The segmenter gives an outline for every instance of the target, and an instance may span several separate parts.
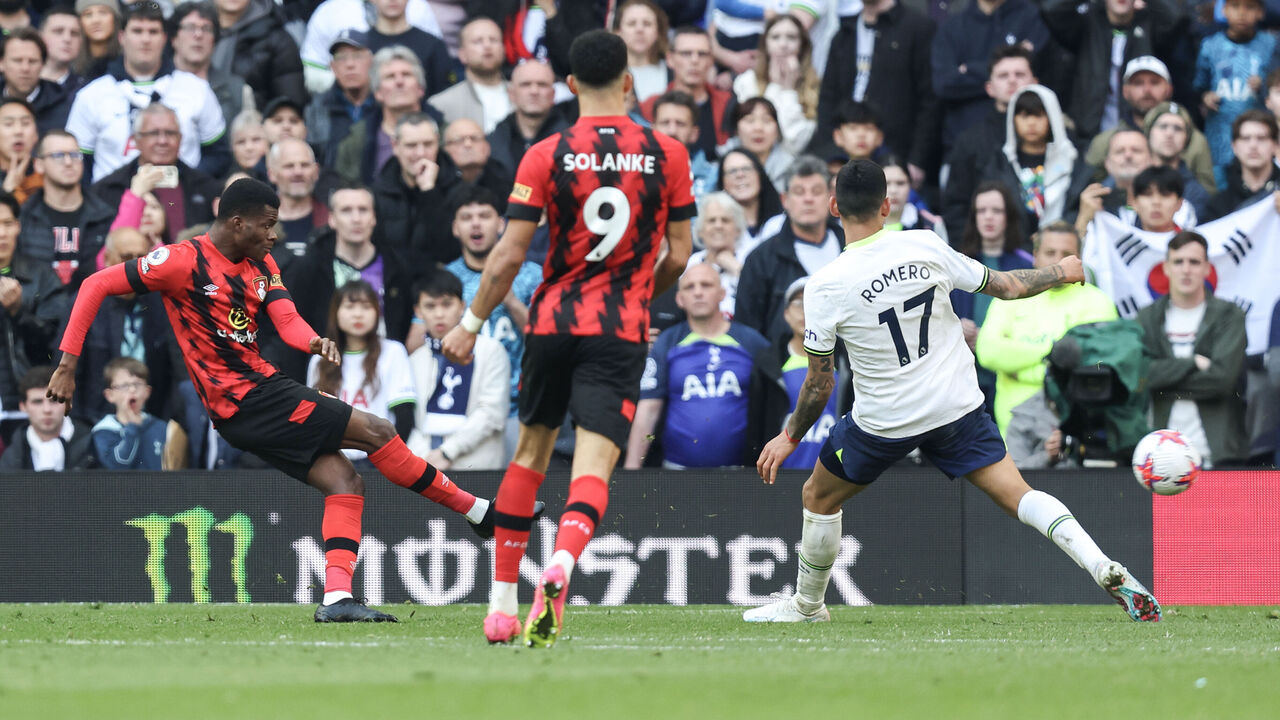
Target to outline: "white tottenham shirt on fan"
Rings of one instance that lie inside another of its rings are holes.
[[[938,235],[929,230],[883,231],[849,245],[839,257],[809,278],[804,295],[806,325],[804,345],[809,354],[834,354],[837,339],[843,341],[851,365],[854,394],[853,419],[864,432],[887,438],[904,438],[924,433],[958,419],[981,405],[984,399],[977,384],[973,355],[965,344],[960,322],[948,299],[953,288],[975,293],[986,285],[989,270],[980,263],[951,249]]]
[[[342,380],[338,398],[356,409],[365,411],[394,423],[392,408],[407,402],[416,402],[416,391],[406,349],[401,343],[383,339],[376,370],[377,383],[372,386],[366,382],[364,363],[368,351],[343,353],[342,362]],[[311,356],[307,376],[308,386],[315,387],[319,379],[319,356]],[[343,449],[343,453],[351,460],[364,459],[368,454],[360,450]]]
[[[1193,358],[1195,339],[1206,310],[1206,303],[1202,303],[1193,308],[1180,308],[1170,304],[1166,312],[1164,328],[1174,356],[1178,358]],[[1169,427],[1178,431],[1202,455],[1204,468],[1212,467],[1211,456],[1203,424],[1194,400],[1181,399],[1173,401],[1168,422]]]

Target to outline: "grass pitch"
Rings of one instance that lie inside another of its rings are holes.
[[[1169,607],[1161,624],[1133,624],[1114,606],[1010,606],[833,608],[833,623],[802,626],[745,624],[740,609],[722,606],[570,608],[565,636],[551,651],[486,646],[479,628],[485,609],[475,606],[390,608],[402,619],[398,625],[316,625],[305,606],[1,605],[0,610],[0,718],[50,718],[433,718],[603,718],[920,718],[1280,718],[1280,609]]]

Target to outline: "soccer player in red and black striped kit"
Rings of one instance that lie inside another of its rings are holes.
[[[83,283],[60,345],[63,355],[46,392],[55,401],[68,403],[74,392],[75,369],[87,331],[106,295],[160,291],[189,373],[216,429],[232,446],[254,453],[287,474],[320,490],[326,497],[321,531],[325,542],[326,572],[324,600],[315,613],[316,622],[397,621],[394,617],[369,608],[352,596],[352,581],[361,535],[364,483],[340,449],[361,449],[389,480],[467,517],[481,537],[492,537],[492,503],[461,490],[442,473],[409,450],[391,423],[291,380],[261,357],[256,341],[258,312],[264,307],[284,341],[292,347],[340,364],[336,343],[317,334],[297,312],[270,251],[277,239],[278,196],[270,186],[253,179],[240,179],[227,188],[221,198],[217,218],[208,233],[184,243],[160,247],[144,257],[97,272]]]
[[[478,291],[461,322],[444,340],[443,350],[454,362],[467,362],[484,319],[507,294],[545,208],[550,228],[550,244],[542,283],[531,298],[518,406],[521,426],[517,449],[495,499],[495,572],[484,630],[490,643],[509,642],[521,633],[516,594],[519,565],[530,535],[535,499],[567,409],[578,426],[569,495],[559,526],[554,553],[539,582],[523,629],[526,645],[552,646],[561,628],[570,573],[605,512],[608,498],[607,483],[629,433],[646,356],[650,300],[676,282],[691,253],[690,222],[695,212],[687,150],[680,142],[630,121],[625,112],[625,97],[632,87],[625,44],[616,36],[598,29],[581,35],[571,46],[569,87],[579,96],[580,120],[573,126],[532,146],[521,161],[509,201],[507,230],[487,261]]]

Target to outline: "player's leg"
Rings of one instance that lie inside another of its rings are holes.
[[[352,577],[356,564],[360,539],[364,501],[364,488],[362,479],[347,458],[339,453],[325,453],[316,459],[306,477],[306,482],[321,491],[326,496],[322,527],[326,561],[324,597],[315,614],[316,622],[397,621],[395,617],[370,609],[352,596]]]
[[[492,515],[488,524],[484,522],[491,503],[486,499],[476,497],[460,488],[443,473],[412,452],[398,435],[393,425],[384,419],[360,410],[353,410],[342,440],[342,447],[369,452],[369,459],[382,474],[393,483],[406,488],[464,516],[482,538],[493,536]]]
[[[845,415],[833,426],[821,450],[814,469],[802,490],[803,520],[796,589],[792,596],[744,612],[743,619],[750,622],[805,622],[826,621],[830,619],[824,599],[832,568],[839,551],[842,534],[842,504],[865,489],[889,466],[905,457],[919,444],[917,438],[888,439],[870,435],[859,428],[850,415]]]
[[[1098,585],[1108,591],[1135,621],[1161,619],[1158,601],[1122,565],[1108,558],[1062,502],[1048,493],[1032,489],[1025,481],[1009,456],[1005,454],[1001,460],[971,472],[967,476],[970,482],[983,491],[1005,512],[1036,529],[1052,541],[1083,569],[1088,571]]]
[[[569,410],[577,426],[569,492],[557,533],[555,550],[535,590],[534,602],[525,623],[524,638],[529,646],[550,646],[554,643],[562,626],[568,583],[577,560],[594,534],[606,511],[608,502],[608,482],[630,432],[647,352],[646,344],[627,342],[615,337],[578,338],[572,357],[572,379]]]
[[[485,620],[485,634],[491,643],[509,642],[519,635],[521,626],[518,616],[518,596],[519,567],[526,550],[533,523],[540,512],[536,495],[544,479],[559,428],[539,424],[527,425],[521,424],[515,454],[505,473],[495,500],[495,565],[488,613]]]

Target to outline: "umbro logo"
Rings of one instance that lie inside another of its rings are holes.
[[[207,296],[212,297],[216,296],[218,291],[220,288],[215,284],[208,284],[202,288]]]

